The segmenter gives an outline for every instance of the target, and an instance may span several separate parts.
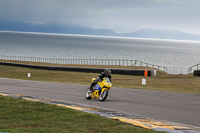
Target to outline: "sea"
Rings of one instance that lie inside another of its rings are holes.
[[[84,35],[77,35],[45,33],[39,33],[17,32],[0,31],[0,55],[15,56],[39,57],[48,58],[76,59],[116,59],[137,60],[145,62],[156,65],[164,66],[168,68],[168,73],[175,74],[188,74],[188,68],[192,66],[200,63],[200,41],[189,41],[175,40],[151,39],[123,37],[100,36]]]

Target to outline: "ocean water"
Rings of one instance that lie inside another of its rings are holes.
[[[196,41],[184,41],[172,40],[150,39],[129,38],[115,37],[87,36],[83,35],[72,35],[56,34],[28,33],[8,32],[0,31],[0,55],[19,56],[37,57],[52,58],[77,59],[121,59],[138,60],[156,65],[164,66],[168,67],[168,72],[173,74],[177,74],[181,73],[186,74],[189,67],[200,63],[200,42]]]

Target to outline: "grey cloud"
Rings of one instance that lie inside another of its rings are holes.
[[[170,27],[175,27],[181,25],[185,28],[187,27],[192,29],[196,26],[197,29],[200,22],[200,18],[198,13],[200,12],[200,0],[0,0],[0,19],[10,20],[14,20],[32,22],[50,22],[69,23],[80,24],[90,26],[94,28],[110,28],[114,30],[123,29],[135,29],[135,27],[146,27],[151,26]],[[189,23],[190,21],[190,25],[184,25],[184,23]]]
[[[185,0],[0,0],[0,6],[1,14],[3,14],[7,13],[7,15],[11,17],[15,15],[20,17],[24,16],[28,16],[49,17],[58,15],[59,16],[82,15],[87,14],[98,13],[99,11],[106,10],[124,10],[136,8],[145,8],[149,7],[149,8],[157,6],[157,7],[170,6],[178,6],[187,5],[195,2],[196,3],[200,3],[199,1],[195,0],[189,0],[191,1]]]

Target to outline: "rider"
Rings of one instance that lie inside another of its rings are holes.
[[[95,80],[91,83],[90,90],[91,91],[93,91],[93,87],[99,82],[97,81],[102,81],[104,77],[108,77],[110,80],[111,82],[111,70],[107,68],[103,71],[105,72],[103,72],[95,79],[97,80]]]

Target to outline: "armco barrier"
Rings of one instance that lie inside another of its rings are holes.
[[[12,63],[0,62],[0,65],[5,65],[21,67],[37,69],[49,70],[64,71],[70,71],[79,72],[96,73],[100,73],[104,71],[104,68],[88,68],[72,67],[62,67],[50,66],[46,66],[32,65],[24,64]],[[112,73],[113,74],[130,75],[140,76],[144,76],[145,70],[135,69],[111,69]],[[148,76],[156,76],[156,71],[154,70],[147,70]]]
[[[194,72],[194,76],[200,76],[200,70],[195,70]]]

